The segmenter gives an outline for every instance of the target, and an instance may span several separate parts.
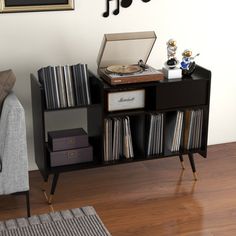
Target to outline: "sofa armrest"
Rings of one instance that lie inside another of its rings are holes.
[[[25,116],[23,107],[14,93],[10,93],[6,98],[4,102],[0,120],[0,156],[2,163],[2,171],[0,174],[0,194],[8,194],[16,192],[25,191],[29,190],[28,173],[28,158],[27,154],[26,133]]]

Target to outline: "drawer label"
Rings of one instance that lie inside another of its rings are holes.
[[[118,92],[108,93],[108,111],[116,111],[120,110],[133,109],[144,108],[145,104],[145,90],[143,89],[139,90],[126,91]]]

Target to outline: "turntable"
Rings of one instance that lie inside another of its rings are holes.
[[[101,77],[105,81],[112,85],[149,82],[152,81],[158,81],[164,79],[162,72],[152,67],[147,65],[146,63],[154,45],[156,40],[155,32],[151,31],[146,32],[127,33],[111,34],[105,34],[102,42],[97,61],[98,67],[98,73]]]

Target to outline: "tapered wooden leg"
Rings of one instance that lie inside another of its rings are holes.
[[[191,152],[190,154],[188,154],[189,159],[193,173],[195,181],[197,180],[197,176],[196,171],[195,164],[194,160],[193,155]]]
[[[53,180],[51,188],[50,196],[48,200],[48,203],[51,204],[52,204],[53,198],[56,188],[59,176],[58,172],[57,174],[54,174]]]
[[[179,155],[179,158],[181,163],[182,169],[185,169],[184,160],[182,155]]]
[[[59,174],[54,174],[51,188],[50,195],[49,197],[46,190],[47,188],[48,182],[48,178],[46,179],[44,179],[44,184],[43,182],[42,190],[47,202],[48,202],[49,205],[51,205],[53,200],[53,198],[56,188],[59,176]]]

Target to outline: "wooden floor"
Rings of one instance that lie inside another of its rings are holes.
[[[236,236],[236,143],[229,143],[220,145],[210,146],[207,159],[196,156],[196,163],[199,179],[196,183],[193,178],[187,155],[185,158],[186,170],[182,172],[178,158],[170,158],[97,169],[85,170],[60,175],[59,183],[54,200],[54,209],[58,210],[81,207],[87,205],[93,205],[105,225],[114,236],[126,236],[130,235],[143,236],[181,235],[202,236],[208,235],[221,236]],[[26,216],[24,197],[20,196],[0,196],[0,220]],[[39,214],[48,212],[49,208],[40,189],[42,178],[36,170],[30,173],[31,197],[32,214]]]

